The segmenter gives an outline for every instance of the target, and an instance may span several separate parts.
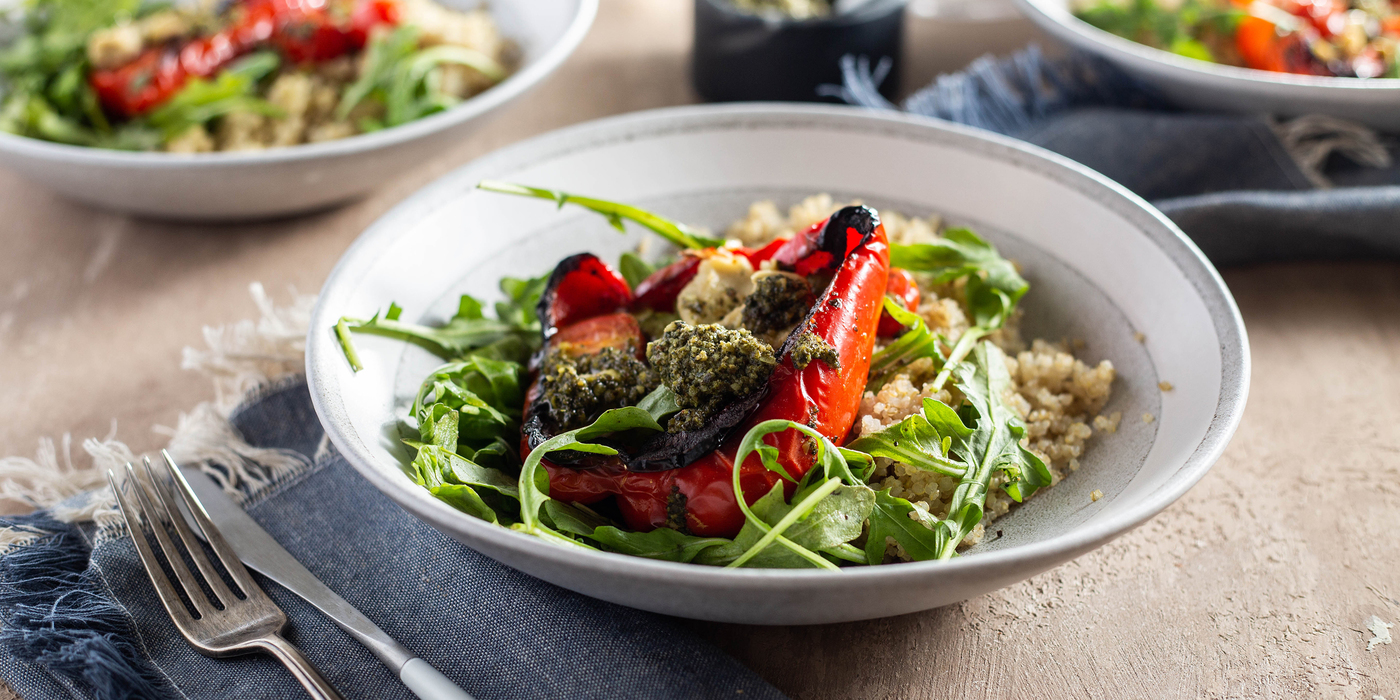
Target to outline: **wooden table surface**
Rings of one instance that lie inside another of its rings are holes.
[[[1254,359],[1252,394],[1241,428],[1223,458],[1200,484],[1156,519],[1103,548],[1026,582],[959,605],[891,619],[819,627],[773,628],[687,623],[786,692],[801,698],[1323,697],[1400,700],[1400,643],[1367,650],[1369,616],[1400,623],[1400,308],[1400,265],[1374,263],[1274,265],[1224,271],[1248,324]],[[471,138],[357,204],[314,216],[250,225],[206,226],[141,221],[73,205],[0,169],[0,455],[32,454],[40,436],[103,436],[116,419],[117,436],[139,451],[163,446],[151,425],[173,425],[179,412],[213,396],[207,379],[178,369],[182,347],[201,345],[201,328],[255,316],[246,287],[257,280],[285,302],[289,287],[313,293],[350,241],[383,211],[438,175],[490,150],[553,128],[611,114],[696,101],[685,74],[690,33],[689,4],[678,0],[604,0],[596,26],[577,52],[554,76]],[[1003,53],[1042,37],[1021,20],[987,24],[950,24],[912,18],[905,87],[919,86],[987,51]]]

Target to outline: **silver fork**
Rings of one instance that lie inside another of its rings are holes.
[[[115,474],[109,469],[107,475],[142,562],[162,603],[184,638],[203,654],[217,658],[263,650],[280,660],[315,700],[342,700],[341,695],[329,684],[297,648],[280,635],[287,622],[286,614],[261,590],[226,541],[205,514],[187,482],[168,455],[163,453],[166,472],[222,565],[242,595],[232,592],[206,555],[196,536],[182,517],[172,517],[178,510],[167,485],[157,478],[148,458],[142,458],[147,484],[139,478],[131,462],[125,465],[125,482],[119,485]],[[173,527],[189,559],[194,562],[215,601],[205,592],[169,535]],[[169,579],[145,533],[155,537],[176,580]],[[122,489],[127,486],[136,493],[133,500]]]

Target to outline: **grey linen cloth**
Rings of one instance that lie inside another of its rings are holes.
[[[1395,166],[1396,139],[1338,120],[1315,116],[1282,123],[1265,115],[1247,116],[1181,111],[1104,61],[1082,54],[1049,60],[1034,46],[1002,60],[984,56],[957,74],[944,75],[897,106],[878,95],[883,69],[849,55],[843,61],[844,84],[824,91],[850,103],[876,109],[897,109],[987,129],[1038,145],[1087,165],[1150,201],[1181,227],[1218,266],[1285,259],[1400,258],[1400,167]]]
[[[333,448],[327,448],[304,381],[297,379],[265,389],[233,414],[232,423],[252,446],[282,449],[301,456],[305,466],[246,496],[248,512],[304,565],[391,635],[481,700],[551,698],[782,698],[780,693],[737,662],[670,619],[584,597],[514,571],[472,551],[405,512],[362,479]],[[265,654],[214,660],[200,655],[182,639],[160,604],[124,526],[67,525],[42,511],[0,523],[36,536],[0,554],[0,677],[27,700],[70,698],[178,698],[246,700],[307,697],[286,670]],[[391,700],[414,696],[371,654],[310,605],[256,573],[254,577],[291,619],[289,637],[348,699]]]

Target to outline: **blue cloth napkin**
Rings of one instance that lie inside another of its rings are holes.
[[[1400,257],[1400,169],[1396,139],[1334,120],[1309,117],[1290,125],[1270,118],[1182,111],[1103,60],[1082,54],[1051,60],[1033,46],[1005,59],[983,57],[959,73],[942,76],[897,106],[877,93],[885,70],[849,55],[843,59],[844,84],[824,91],[856,105],[878,109],[897,109],[983,128],[1047,148],[1093,168],[1153,203],[1184,230],[1218,266],[1274,260]]]
[[[231,421],[251,445],[291,450],[305,457],[305,467],[248,496],[248,512],[309,569],[391,635],[481,700],[547,698],[782,698],[780,693],[728,656],[667,618],[591,599],[526,576],[475,553],[408,514],[362,479],[332,448],[315,459],[323,435],[304,382],[299,380],[267,390],[235,412]],[[125,528],[67,525],[44,511],[4,521],[39,536],[0,555],[0,677],[26,699],[97,698],[286,699],[306,696],[285,669],[264,654],[215,660],[200,655],[182,639],[158,601]],[[384,700],[414,697],[369,652],[304,601],[255,573],[263,588],[291,619],[289,637],[346,697]]]

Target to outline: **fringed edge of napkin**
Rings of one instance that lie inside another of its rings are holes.
[[[0,641],[20,658],[38,664],[69,685],[80,683],[98,699],[162,697],[170,694],[168,683],[144,660],[132,640],[139,642],[126,612],[106,594],[99,574],[89,565],[92,547],[110,538],[128,535],[110,488],[105,483],[106,470],[139,459],[127,445],[116,439],[116,422],[104,439],[89,438],[80,444],[91,460],[85,466],[74,461],[72,435],[40,439],[36,456],[0,458],[0,497],[32,505],[37,510],[29,515],[0,518],[0,608],[4,613]],[[290,451],[260,448],[247,443],[229,421],[230,414],[249,397],[303,372],[305,337],[315,296],[292,293],[292,304],[279,308],[258,282],[249,285],[261,318],[202,330],[207,349],[185,348],[181,368],[201,372],[213,378],[216,398],[180,415],[176,427],[155,426],[153,430],[170,438],[166,448],[179,464],[199,464],[236,499],[243,500],[273,488],[310,466],[304,457]],[[77,525],[91,523],[91,538]]]
[[[877,90],[889,73],[888,58],[872,67],[867,57],[844,56],[841,61],[843,85],[822,86],[821,94],[839,98],[850,104],[874,109],[899,110],[1011,135],[1043,118],[1077,107],[1098,106],[1166,110],[1170,104],[1151,87],[1131,77],[1105,60],[1079,51],[1057,59],[1046,58],[1038,45],[1034,44],[1003,59],[988,53],[955,74],[944,74],[897,105],[885,99]],[[1390,167],[1393,158],[1378,135],[1366,126],[1326,115],[1307,115],[1287,120],[1270,120],[1270,126],[1298,170],[1319,189],[1333,186],[1323,171],[1327,160],[1335,151],[1367,167]]]

